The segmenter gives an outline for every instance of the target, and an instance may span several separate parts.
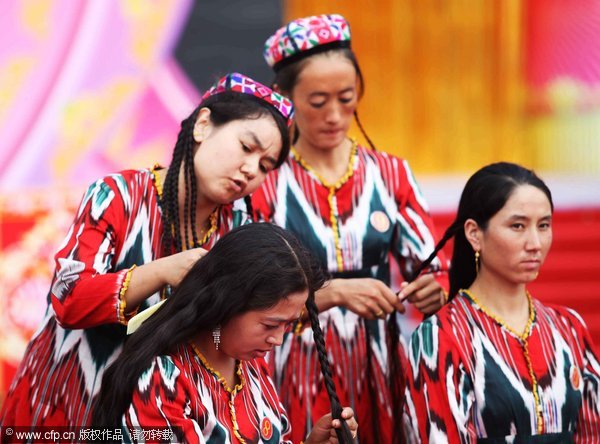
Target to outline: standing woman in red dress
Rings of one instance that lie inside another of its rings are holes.
[[[167,296],[171,287],[177,287],[185,273],[223,234],[250,220],[243,198],[256,189],[270,171],[278,167],[287,157],[289,146],[288,129],[292,112],[292,102],[242,74],[233,73],[224,77],[204,95],[200,104],[182,123],[168,171],[161,168],[122,171],[102,178],[91,185],[85,194],[67,236],[55,257],[56,269],[48,297],[48,309],[43,323],[31,341],[2,406],[0,421],[1,426],[85,426],[91,420],[91,407],[100,385],[105,368],[115,360],[121,351],[129,318]]]
[[[415,270],[435,247],[432,220],[407,161],[362,145],[347,135],[365,85],[357,60],[351,48],[350,27],[342,16],[333,14],[296,19],[278,30],[266,41],[264,57],[275,72],[274,88],[291,99],[295,107],[295,139],[290,155],[279,170],[271,173],[251,199],[258,217],[291,230],[320,260],[334,278],[315,295],[321,322],[329,348],[329,356],[334,365],[334,379],[343,404],[353,407],[359,424],[359,440],[364,443],[390,443],[400,439],[400,421],[403,395],[402,350],[397,311],[404,312],[403,302],[411,302],[423,313],[436,312],[443,302],[443,287],[446,262],[441,254],[422,275],[403,287],[399,298],[390,288],[390,255],[395,259],[404,278],[411,281]],[[274,377],[284,404],[293,422],[294,439],[300,439],[328,409],[311,330],[298,327],[295,333],[286,334],[283,346],[274,351]]]

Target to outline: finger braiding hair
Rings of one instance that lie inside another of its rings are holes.
[[[357,124],[361,132],[367,141],[372,150],[377,151],[378,151],[371,139],[369,137],[360,120],[358,116],[358,113],[356,109],[354,112],[354,116]]]
[[[191,115],[181,123],[181,127],[173,153],[172,160],[167,173],[160,202],[162,210],[162,216],[164,228],[163,243],[165,254],[169,254],[173,251],[180,252],[189,246],[188,231],[191,228],[194,243],[198,241],[195,226],[195,206],[197,194],[196,180],[193,170],[193,155],[194,147],[193,130],[200,107],[197,107]],[[184,208],[184,219],[183,223],[184,239],[182,239],[181,232],[182,224],[179,216],[178,193],[178,184],[182,163],[185,163],[185,185]]]
[[[333,380],[330,364],[327,355],[324,337],[320,325],[318,317],[318,309],[314,300],[314,295],[311,295],[306,302],[306,306],[313,332],[314,339],[320,364],[321,371],[327,391],[331,405],[332,417],[341,421],[342,427],[336,430],[338,441],[342,444],[349,444],[354,442],[351,432],[345,420],[341,418],[342,406],[336,392],[335,384]]]

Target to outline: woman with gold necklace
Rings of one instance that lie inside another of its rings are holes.
[[[456,218],[436,248],[438,251],[453,236],[454,242],[450,273],[450,300],[439,312],[422,323],[412,335],[410,347],[404,422],[410,442],[453,443],[457,442],[590,443],[600,441],[600,365],[588,331],[581,317],[571,309],[543,304],[527,291],[527,284],[536,278],[551,246],[553,205],[550,191],[543,181],[531,171],[512,163],[497,163],[482,168],[469,179],[462,193]]]
[[[397,441],[403,393],[402,360],[398,312],[404,312],[403,302],[409,302],[426,315],[435,312],[445,300],[443,286],[447,284],[446,261],[441,253],[425,272],[409,284],[405,282],[399,298],[391,289],[390,257],[396,261],[405,280],[412,278],[414,269],[428,256],[435,246],[432,220],[408,163],[392,155],[359,144],[347,135],[353,119],[357,119],[357,105],[364,89],[363,77],[351,45],[350,27],[343,16],[332,14],[297,19],[276,31],[266,42],[264,56],[275,72],[274,87],[292,100],[296,109],[294,146],[289,157],[278,171],[271,173],[259,190],[252,195],[253,206],[259,216],[294,232],[303,243],[315,253],[333,278],[316,295],[322,325],[330,345],[330,357],[336,364],[333,375],[342,401],[354,408],[359,424],[360,443],[392,443]],[[284,346],[274,351],[274,374],[283,403],[293,420],[295,439],[299,439],[328,408],[323,379],[315,370],[317,358],[311,331],[298,326],[295,333],[286,334]]]
[[[90,186],[83,199],[72,227],[56,256],[56,269],[49,296],[49,305],[43,324],[31,341],[0,412],[0,424],[7,426],[63,426],[82,427],[89,423],[92,403],[98,391],[104,370],[118,355],[125,337],[125,327],[130,317],[156,303],[168,293],[165,289],[177,286],[188,269],[227,231],[250,220],[242,199],[257,188],[269,171],[279,166],[287,156],[289,149],[288,129],[292,112],[291,102],[268,88],[240,74],[233,73],[224,77],[204,95],[200,104],[182,124],[168,171],[159,168],[123,171],[100,179]]]

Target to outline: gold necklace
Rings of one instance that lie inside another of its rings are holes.
[[[529,316],[524,331],[520,334],[510,327],[501,319],[484,306],[468,289],[460,289],[459,292],[466,294],[478,307],[481,311],[519,339],[527,365],[529,374],[532,381],[532,392],[534,399],[537,421],[537,433],[542,435],[544,428],[542,406],[539,398],[538,389],[538,382],[533,371],[533,366],[530,358],[528,341],[532,328],[533,322],[535,318],[535,308],[530,293],[526,291],[528,302]]]
[[[217,228],[217,224],[219,209],[217,206],[210,215],[209,218],[210,226],[208,230],[207,230],[202,238],[198,243],[193,246],[195,247],[199,247],[205,244],[216,230]],[[203,230],[201,230],[200,233],[201,234]]]
[[[150,171],[151,173],[154,184],[159,200],[162,199],[163,189],[163,185],[160,179],[161,179],[157,171],[163,168],[159,163],[155,163],[155,164]]]
[[[328,200],[330,211],[330,220],[332,227],[334,238],[334,242],[336,250],[336,261],[340,272],[344,269],[342,251],[340,243],[340,239],[339,226],[337,218],[337,206],[334,200],[335,192],[343,186],[353,174],[354,170],[354,160],[357,153],[357,143],[355,139],[351,139],[352,146],[346,171],[342,177],[335,183],[331,184],[327,181],[313,168],[305,161],[292,145],[291,151],[296,160],[303,168],[311,173],[320,181],[322,185],[329,189]]]
[[[242,362],[238,361],[235,372],[240,381],[233,389],[230,388],[225,378],[215,369],[208,363],[206,359],[197,347],[196,345],[190,342],[192,348],[204,367],[217,378],[218,381],[229,395],[228,405],[233,428],[233,433],[241,444],[246,444],[246,442],[239,432],[239,426],[237,419],[234,403],[235,395],[243,388],[245,381],[242,372]]]

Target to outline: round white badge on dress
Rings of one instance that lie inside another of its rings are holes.
[[[370,222],[374,229],[381,233],[385,232],[389,229],[390,225],[390,220],[386,214],[382,211],[376,211],[371,214],[370,218]]]

